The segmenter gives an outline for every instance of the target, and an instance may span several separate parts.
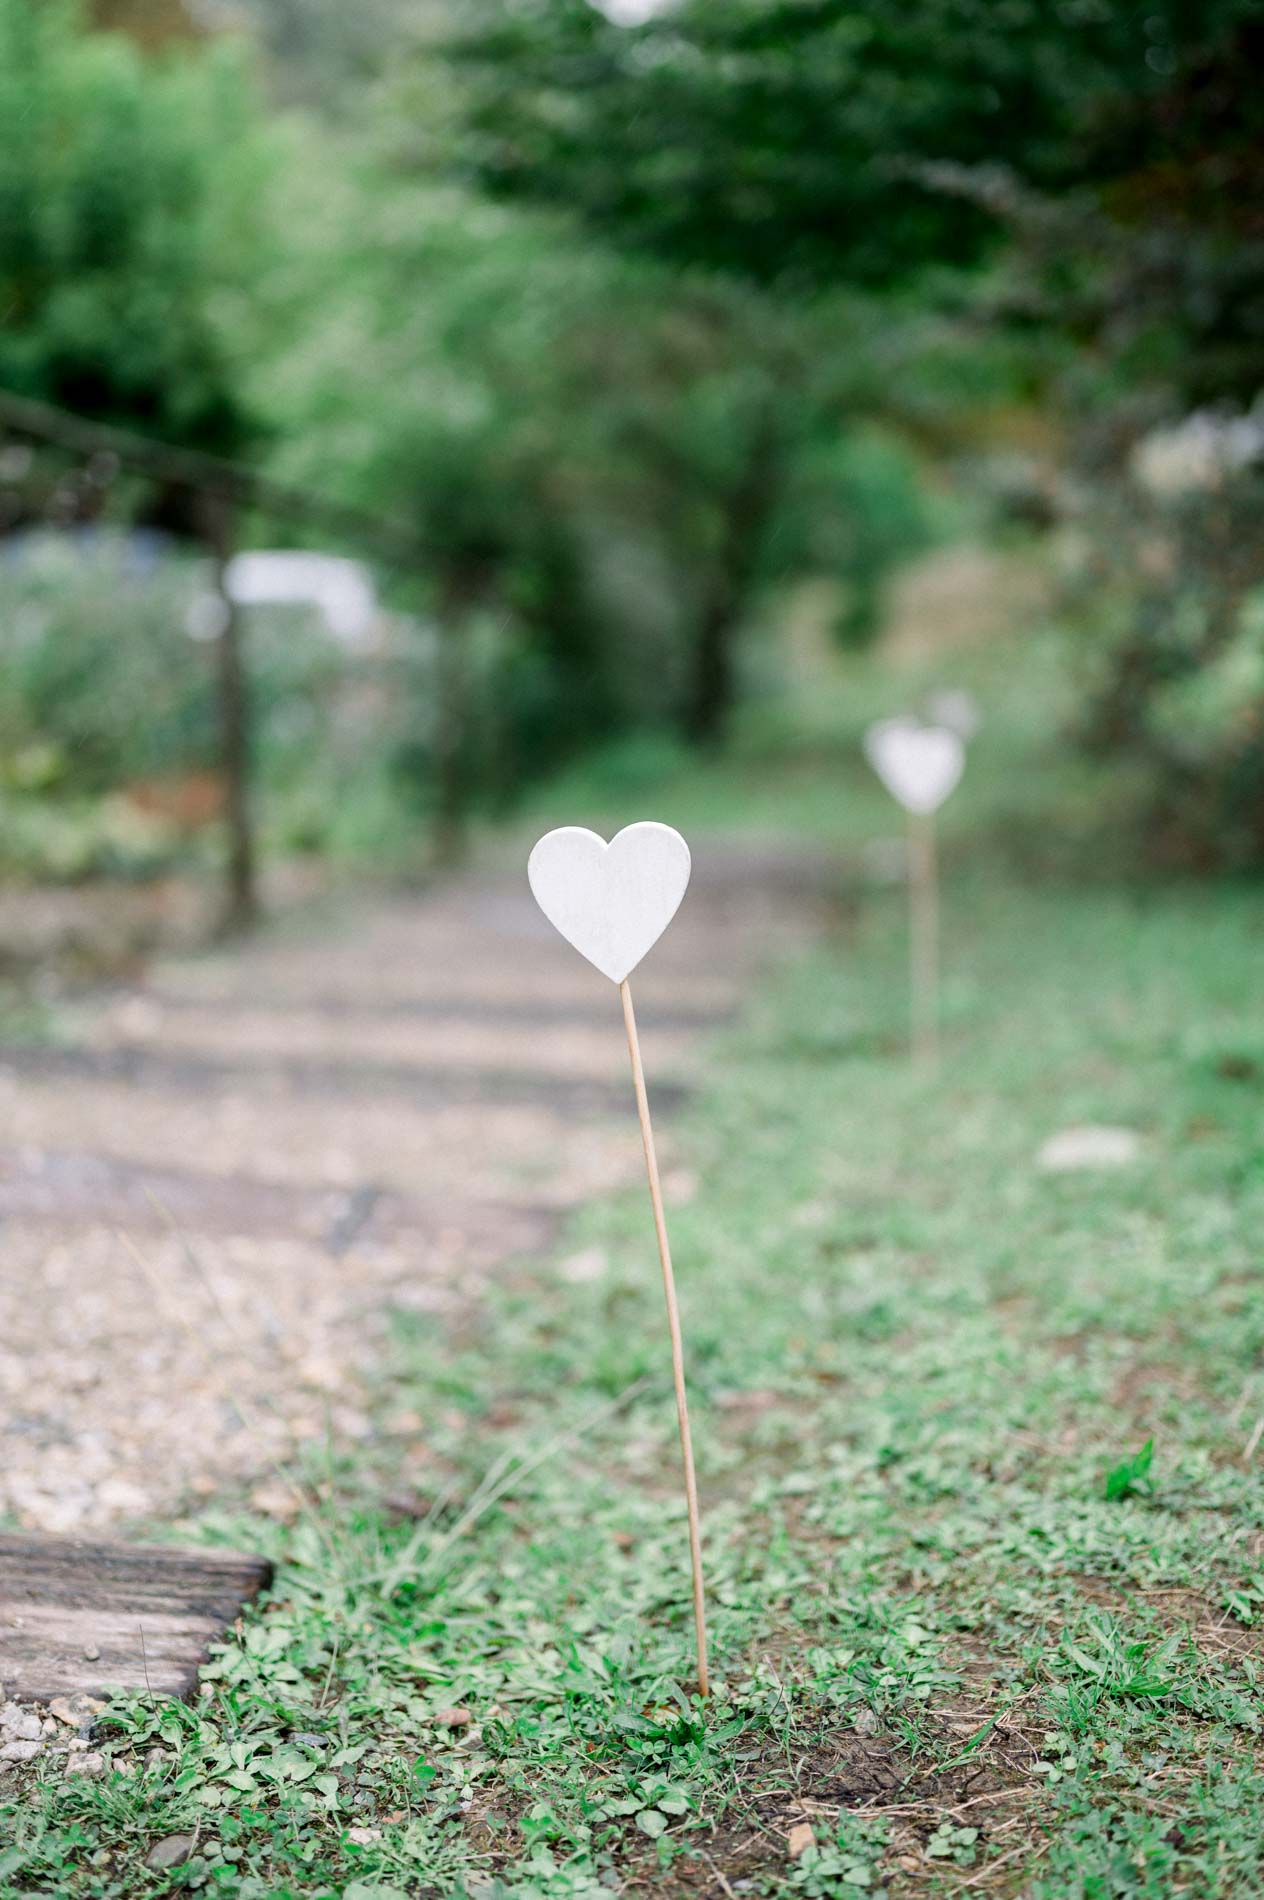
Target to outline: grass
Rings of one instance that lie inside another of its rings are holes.
[[[899,890],[870,888],[844,928],[769,984],[715,1058],[710,1085],[671,1132],[672,1174],[698,1183],[672,1210],[702,1489],[717,1692],[704,1707],[692,1693],[687,1558],[658,1272],[642,1193],[594,1206],[568,1231],[558,1257],[523,1262],[451,1331],[400,1319],[371,1447],[303,1474],[311,1505],[288,1533],[224,1518],[207,1533],[276,1543],[277,1588],[215,1660],[193,1708],[120,1701],[104,1721],[105,1778],[0,1780],[0,1894],[111,1900],[186,1891],[243,1900],[590,1899],[621,1892],[842,1900],[851,1894],[1142,1897],[1263,1895],[1264,1768],[1259,1759],[1264,1543],[1257,1423],[1264,1411],[1258,1236],[1264,1216],[1264,1009],[1255,980],[1264,903],[1253,887],[1154,887],[1060,881],[1040,831],[1096,821],[1089,786],[1061,763],[1044,715],[1003,667],[949,833],[944,1059],[939,1074],[913,1071],[904,1054],[904,934]],[[797,806],[860,842],[883,812],[854,757],[854,726],[893,685],[867,670],[798,782]],[[1131,1166],[1057,1175],[1037,1165],[1045,1138],[1072,1123],[1124,1124],[1141,1137]],[[688,825],[743,767],[717,764],[656,808]],[[775,817],[775,747],[765,777],[745,763],[747,816]],[[188,1857],[163,1872],[145,1866],[153,1842],[184,1833]],[[562,1268],[576,1250],[600,1250],[602,1276],[576,1285]]]

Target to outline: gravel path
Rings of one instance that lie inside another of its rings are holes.
[[[471,875],[418,898],[371,901],[305,927],[279,927],[239,951],[156,963],[140,981],[64,1009],[53,1046],[0,1050],[0,1519],[31,1530],[72,1531],[182,1515],[248,1485],[256,1509],[285,1514],[292,1500],[268,1470],[305,1439],[368,1435],[365,1386],[391,1307],[438,1312],[469,1296],[512,1255],[546,1244],[566,1208],[633,1178],[641,1163],[616,995],[544,923],[517,871]],[[671,1163],[670,1111],[695,1077],[708,1030],[732,1014],[760,971],[813,931],[826,904],[820,863],[776,851],[703,842],[683,912],[634,983],[652,1091],[660,1112],[668,1194],[689,1191]]]

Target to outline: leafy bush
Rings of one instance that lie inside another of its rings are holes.
[[[193,563],[167,556],[142,541],[104,533],[84,538],[46,534],[11,543],[0,556],[0,781],[14,791],[103,792],[128,780],[209,767],[215,758],[215,713],[208,650],[191,641],[185,625],[197,586]]]
[[[129,421],[151,433],[222,449],[237,449],[250,432],[233,362],[243,339],[231,335],[242,316],[242,298],[231,293],[250,284],[256,257],[259,145],[250,96],[230,47],[186,59],[147,60],[123,35],[84,32],[81,9],[70,0],[0,0],[0,308],[0,385],[89,414]]]
[[[73,878],[100,873],[140,874],[162,868],[184,854],[220,816],[222,804],[214,646],[195,635],[208,580],[206,564],[162,541],[100,530],[86,536],[38,535],[5,544],[0,552],[0,777],[4,863],[21,874]],[[251,609],[245,620],[256,788],[266,837],[281,849],[398,859],[406,837],[415,841],[419,795],[409,770],[410,748],[421,742],[421,778],[427,773],[424,710],[434,702],[434,648],[421,629],[388,623],[381,653],[348,655],[304,609]]]
[[[1079,583],[1079,612],[1089,638],[1085,738],[1095,750],[1138,759],[1148,773],[1150,829],[1160,859],[1187,868],[1243,867],[1264,862],[1264,563],[1257,526],[1264,497],[1264,422],[1253,425],[1251,459],[1236,459],[1248,444],[1233,420],[1194,417],[1179,431],[1169,431],[1138,446],[1129,479],[1114,493],[1096,494],[1097,512]]]

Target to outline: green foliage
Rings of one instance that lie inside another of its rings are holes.
[[[185,443],[238,450],[258,426],[272,436],[274,470],[375,513],[407,556],[385,583],[401,607],[433,628],[438,642],[406,736],[386,732],[377,781],[453,836],[469,810],[501,807],[526,782],[581,749],[628,731],[719,738],[743,685],[742,648],[776,612],[780,589],[824,572],[843,582],[847,638],[872,637],[887,573],[929,534],[917,467],[892,434],[861,427],[865,317],[842,303],[801,310],[745,289],[616,257],[553,220],[498,211],[473,193],[436,185],[434,157],[413,139],[408,105],[422,97],[440,139],[452,108],[434,94],[438,66],[422,61],[390,90],[372,138],[291,121],[263,137],[235,54],[217,45],[146,57],[122,36],[86,32],[72,4],[0,0],[4,74],[28,103],[0,117],[0,297],[14,316],[0,342],[0,384]],[[195,526],[188,496],[119,484],[112,469],[64,484],[44,458],[3,496],[9,519],[148,516],[184,532]],[[266,28],[293,51],[311,27],[314,66],[338,68],[332,21],[269,7]],[[147,772],[175,728],[163,715],[156,736],[108,771]],[[322,831],[310,785],[281,834],[316,837]],[[188,769],[203,764],[204,712],[190,713]],[[122,662],[121,694],[159,650]],[[86,634],[69,642],[67,665],[83,662]]]
[[[214,761],[215,719],[209,656],[190,641],[185,624],[197,583],[189,563],[164,559],[156,550],[106,535],[81,543],[50,535],[27,541],[0,561],[0,777],[13,791],[108,791],[130,778],[205,768]]]
[[[1064,603],[1082,651],[1086,708],[1079,725],[1086,743],[1105,756],[1136,764],[1145,778],[1151,855],[1184,869],[1245,868],[1264,861],[1264,764],[1257,739],[1264,714],[1264,563],[1253,527],[1264,491],[1259,461],[1239,468],[1214,465],[1235,427],[1264,443],[1258,419],[1194,418],[1180,428],[1143,440],[1133,464],[1103,498],[1099,518],[1085,537],[1085,559]],[[1171,487],[1155,488],[1160,473]]]
[[[804,1850],[790,1875],[787,1894],[810,1900],[855,1900],[855,1896],[870,1889],[879,1877],[879,1868],[887,1843],[889,1831],[886,1822],[847,1817],[841,1820],[834,1840],[824,1845],[811,1845]]]
[[[428,555],[430,584],[421,596],[447,641],[440,795],[457,804],[499,796],[580,747],[629,728],[677,726],[693,738],[716,736],[738,694],[738,647],[786,584],[806,574],[834,573],[848,585],[857,632],[870,631],[885,575],[930,533],[913,461],[893,440],[857,430],[855,372],[840,346],[850,324],[848,311],[789,312],[748,291],[652,270],[583,248],[555,227],[371,169],[335,227],[331,251],[310,258],[308,307],[320,310],[274,388],[289,443],[281,468],[343,490],[411,528]]]
[[[463,162],[496,194],[545,200],[577,209],[602,238],[794,289],[841,280],[887,286],[933,264],[969,265],[999,233],[995,207],[944,190],[944,169],[1011,167],[1038,189],[1066,189],[1129,178],[1164,155],[1172,137],[1167,103],[1184,90],[1197,102],[1196,127],[1184,140],[1197,154],[1224,103],[1205,86],[1207,61],[1228,51],[1240,62],[1239,97],[1246,99],[1259,18],[1251,0],[1225,0],[1193,10],[1182,0],[1159,0],[1145,12],[1078,1],[1055,6],[1039,0],[881,0],[862,9],[800,0],[679,0],[629,31],[585,0],[484,0],[462,10],[449,55],[465,88]]]
[[[1148,1496],[1152,1488],[1150,1477],[1154,1448],[1154,1439],[1148,1439],[1139,1452],[1111,1468],[1105,1480],[1105,1496],[1108,1502],[1125,1499],[1137,1495]]]
[[[73,0],[0,0],[0,302],[6,315],[0,338],[0,385],[98,417],[128,421],[160,436],[222,449],[238,447],[249,431],[234,372],[229,313],[257,264],[257,233],[248,198],[258,183],[257,138],[251,106],[235,60],[220,53],[150,63],[123,38],[81,32]]]
[[[1107,1796],[1094,1800],[1081,1785],[1069,1789],[1059,1804],[1058,1827],[1046,1865],[1030,1889],[1034,1900],[1166,1900],[1177,1884],[1210,1900],[1251,1900],[1264,1892],[1257,1846],[1264,1826],[1264,1778],[1241,1766],[1215,1764],[1181,1793],[1178,1804],[1161,1812]]]
[[[342,0],[242,0],[241,13],[255,24],[267,57],[270,84],[285,101],[299,100],[331,113],[352,112],[362,105],[365,88],[380,77],[412,23],[413,0],[359,0],[351,7]]]
[[[0,567],[0,864],[25,876],[73,879],[92,874],[148,875],[177,861],[201,862],[220,816],[219,723],[214,644],[189,637],[210,576],[205,564],[156,537],[130,537],[99,529],[90,536],[31,536],[9,547]],[[349,656],[305,609],[258,608],[243,616],[252,677],[252,743],[264,840],[284,853],[311,852],[393,866],[416,864],[427,789],[424,768],[419,786],[412,752],[434,711],[434,644],[408,623],[387,624],[383,649],[373,657]]]
[[[1030,503],[1037,519],[1071,513],[1095,547],[1086,578],[1099,688],[1087,724],[1151,778],[1151,845],[1167,863],[1249,865],[1264,858],[1264,789],[1258,744],[1257,657],[1246,591],[1261,584],[1250,521],[1258,509],[1258,456],[1177,521],[1157,517],[1130,477],[1131,454],[1150,429],[1205,404],[1245,413],[1264,379],[1258,317],[1264,285],[1260,151],[1264,106],[1256,79],[1264,35],[1254,0],[1131,8],[1025,0],[887,0],[864,9],[767,0],[679,0],[631,26],[590,0],[482,0],[452,26],[443,50],[455,85],[438,160],[505,200],[563,207],[599,243],[770,287],[781,307],[843,283],[876,292],[885,332],[864,337],[870,414],[884,406],[937,428],[938,444],[976,442],[1000,382],[1010,379],[1009,400],[1040,406],[1066,431],[1058,470],[1035,470]],[[843,637],[870,633],[879,603],[864,583],[865,560],[884,546],[870,491],[844,514],[861,538]],[[927,392],[969,358],[968,337],[994,376],[990,398],[977,380],[953,409],[925,410]]]
[[[122,35],[90,32],[73,0],[0,0],[0,384],[203,448],[266,444],[272,469],[360,503],[408,554],[386,585],[437,643],[412,669],[411,732],[388,731],[357,823],[389,833],[388,808],[432,811],[449,832],[583,749],[646,733],[720,739],[743,690],[770,680],[764,635],[796,582],[824,574],[837,584],[839,637],[861,645],[880,629],[887,576],[935,532],[923,465],[985,438],[994,409],[1042,403],[1068,423],[1077,479],[1038,483],[1037,515],[1086,496],[1092,737],[1150,774],[1158,852],[1183,863],[1256,863],[1264,852],[1264,781],[1253,736],[1260,714],[1250,469],[1174,518],[1139,505],[1129,457],[1148,428],[1193,402],[1250,402],[1258,385],[1260,95],[1249,81],[1261,29],[1249,0],[1159,0],[1145,13],[1070,0],[886,0],[863,11],[796,0],[683,0],[628,28],[588,0],[438,0],[412,13],[393,0],[353,9],[257,0],[248,8],[281,89],[327,112],[261,118],[237,45],[212,38],[153,55]],[[5,478],[0,522],[138,515],[189,531],[188,496],[124,485],[104,466],[65,482],[45,457],[30,484]],[[308,783],[278,835],[328,838],[327,800]]]

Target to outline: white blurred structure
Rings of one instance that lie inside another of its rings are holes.
[[[1130,457],[1134,478],[1158,500],[1174,500],[1187,493],[1215,491],[1229,477],[1264,461],[1264,396],[1247,412],[1235,415],[1207,410],[1195,411],[1173,426],[1153,430],[1138,441]]]
[[[625,26],[639,26],[669,9],[675,0],[593,0],[593,4],[615,24]]]
[[[306,551],[249,550],[233,557],[225,571],[225,587],[231,599],[239,605],[299,604],[314,607],[322,616],[332,636],[348,649],[362,650],[370,645],[380,618],[380,608],[371,575],[360,563],[345,558]]]

